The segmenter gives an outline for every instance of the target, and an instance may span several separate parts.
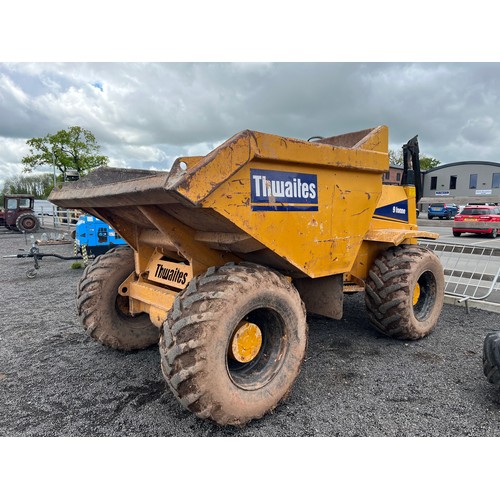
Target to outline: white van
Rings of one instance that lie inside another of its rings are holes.
[[[34,200],[34,209],[35,215],[40,216],[53,216],[57,207],[54,204],[47,200]]]

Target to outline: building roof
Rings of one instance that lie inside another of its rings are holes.
[[[496,167],[500,168],[500,163],[495,162],[485,161],[472,160],[470,161],[466,161],[454,162],[446,164],[440,165],[431,169],[422,171],[423,175],[434,172],[438,170],[450,167],[458,166],[463,165],[487,165]]]

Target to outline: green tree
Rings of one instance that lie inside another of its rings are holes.
[[[397,152],[391,149],[390,148],[388,152],[389,154],[390,165],[396,165],[403,166],[403,155],[402,150],[398,150]]]
[[[428,170],[437,166],[442,162],[432,157],[424,155],[420,155],[420,167],[422,171]],[[403,156],[402,150],[397,152],[389,148],[389,157],[391,165],[397,165],[402,166],[404,165]]]
[[[421,170],[428,170],[433,168],[437,166],[441,163],[440,161],[434,158],[423,155],[424,156],[420,156],[420,162]]]
[[[108,160],[107,156],[98,155],[100,147],[96,142],[94,135],[89,131],[78,126],[74,126],[65,130],[61,130],[53,134],[48,134],[42,138],[32,138],[27,141],[27,145],[30,147],[29,154],[21,160],[24,166],[24,172],[31,172],[38,167],[43,166],[55,166],[60,171],[63,176],[70,170],[76,170],[81,176],[98,167],[103,166],[107,166]]]

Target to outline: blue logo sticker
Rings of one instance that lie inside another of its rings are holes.
[[[387,218],[395,219],[408,222],[408,200],[403,200],[393,204],[385,205],[387,206],[380,207],[375,210],[375,215]]]
[[[318,198],[317,175],[300,173],[254,169],[250,169],[251,183],[251,202],[253,211],[318,211]]]

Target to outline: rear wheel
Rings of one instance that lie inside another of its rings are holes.
[[[494,227],[489,235],[492,239],[496,238],[498,234],[498,230],[495,228]]]
[[[366,283],[365,301],[371,323],[382,333],[391,337],[403,339],[418,339],[426,336],[432,331],[438,320],[442,308],[444,297],[444,274],[440,260],[434,253],[427,249],[411,245],[403,245],[399,247],[392,247],[382,253],[380,257],[376,259],[370,271]]]
[[[500,387],[500,331],[495,331],[487,334],[484,340],[483,347],[483,372],[489,382]]]
[[[250,264],[228,264],[218,268],[211,268],[204,274],[192,280],[187,288],[177,296],[164,324],[160,342],[161,366],[168,385],[181,404],[201,418],[207,418],[221,425],[243,425],[251,420],[260,418],[279,404],[288,394],[300,370],[307,343],[307,329],[305,308],[295,287],[284,276],[262,266]]]
[[[30,233],[36,232],[40,227],[40,223],[38,219],[34,214],[26,213],[19,216],[16,221],[16,225],[17,229],[21,232]]]
[[[462,233],[461,232],[453,231],[453,236],[456,237],[460,237]]]
[[[92,265],[86,268],[78,285],[77,292],[77,308],[80,319],[87,333],[94,339],[107,346],[126,351],[145,348],[158,343],[160,332],[158,328],[151,323],[148,315],[142,314],[135,316],[131,316],[128,310],[128,298],[118,294],[118,289],[121,284],[134,270],[134,259],[133,250],[126,246],[119,246],[96,258]]]

